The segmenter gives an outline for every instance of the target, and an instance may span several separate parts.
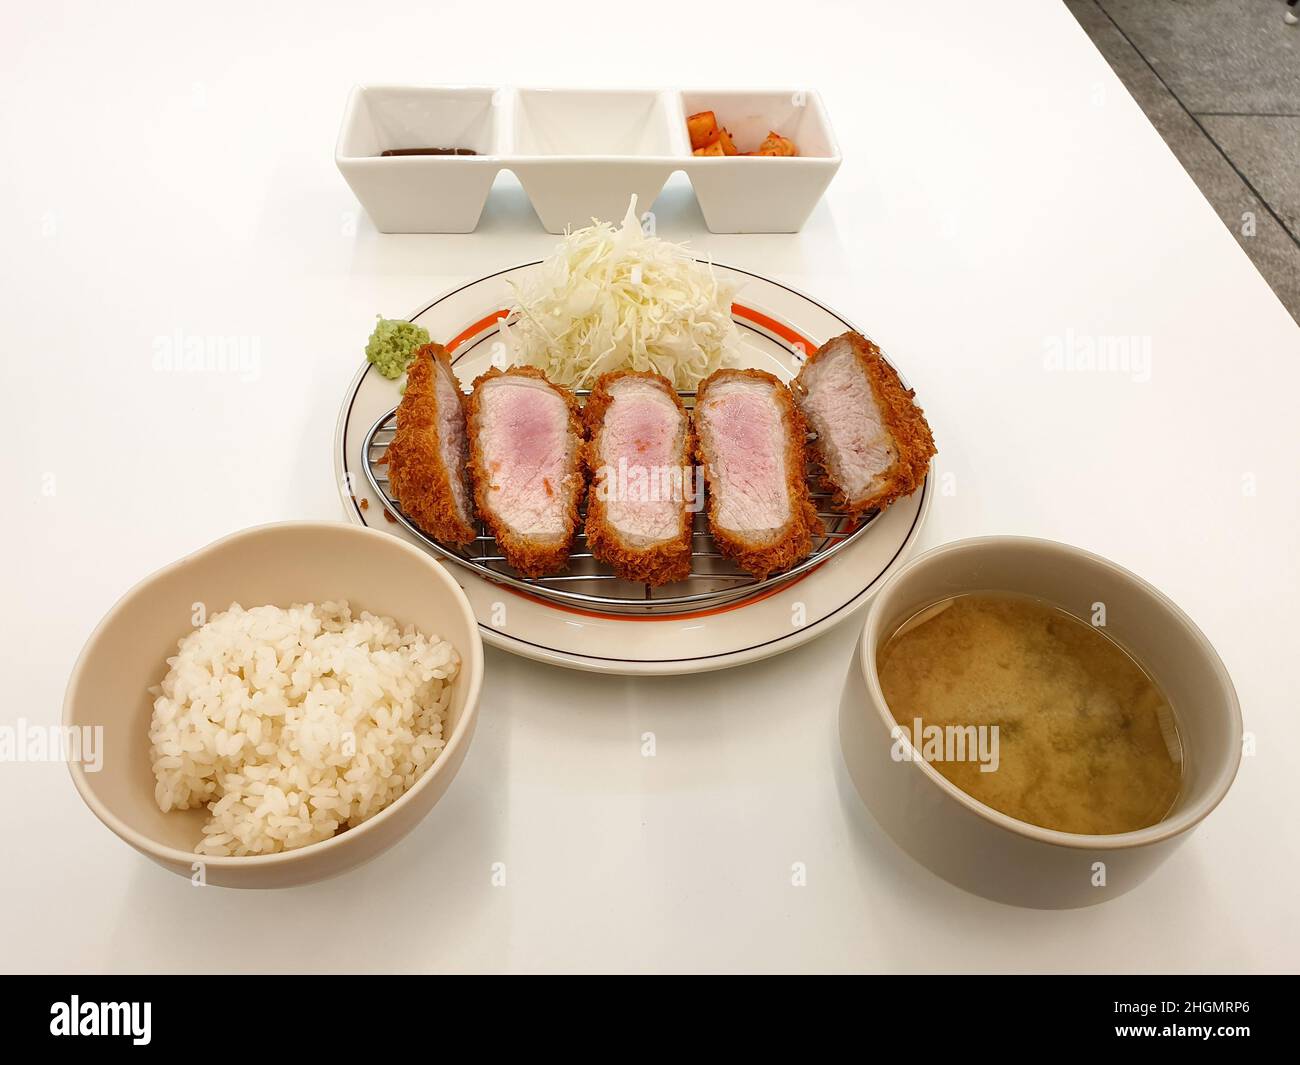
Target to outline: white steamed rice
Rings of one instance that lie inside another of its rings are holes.
[[[403,794],[442,753],[445,717],[460,659],[451,644],[363,611],[355,621],[346,602],[244,609],[236,603],[184,638],[161,685],[149,691],[156,696],[150,729],[156,801],[163,811],[207,806],[210,816],[195,852],[205,855],[257,855],[296,848],[331,837],[342,827],[359,825]]]

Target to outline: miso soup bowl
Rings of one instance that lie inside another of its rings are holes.
[[[843,693],[838,719],[843,757],[858,794],[877,821],[898,846],[931,871],[969,892],[1008,904],[1047,909],[1085,907],[1117,897],[1143,882],[1225,797],[1240,763],[1243,726],[1238,700],[1226,668],[1204,634],[1171,600],[1138,576],[1097,555],[1061,543],[1031,538],[992,536],[953,542],[918,556],[889,579],[872,602]],[[1178,722],[1184,751],[1182,790],[1174,807],[1162,821],[1141,830],[1111,835],[1082,835],[1038,827],[1002,814],[969,796],[914,753],[906,736],[895,742],[896,724],[883,695],[876,667],[877,651],[899,625],[923,609],[952,596],[983,592],[1015,593],[1041,599],[1085,620],[1094,617],[1094,604],[1105,605],[1105,631],[1145,667],[1169,699]]]
[[[462,764],[474,731],[484,665],[480,634],[468,600],[451,575],[427,553],[392,535],[339,522],[303,521],[264,525],[232,534],[154,573],[125,593],[93,631],[74,668],[65,697],[64,725],[103,728],[98,768],[74,762],[70,765],[74,785],[91,811],[122,840],[164,868],[202,884],[242,888],[273,888],[304,884],[341,874],[379,855],[405,837],[442,797]],[[237,602],[246,608],[347,599],[355,617],[363,609],[451,642],[461,658],[443,731],[447,746],[409,789],[376,815],[323,841],[279,853],[254,856],[198,856],[193,852],[208,816],[206,809],[162,812],[155,800],[149,733],[153,698],[147,690],[161,682],[180,639],[193,630],[197,603],[213,614]]]

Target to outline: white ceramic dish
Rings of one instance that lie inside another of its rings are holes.
[[[370,860],[409,833],[445,792],[463,762],[474,731],[483,672],[482,640],[466,598],[441,565],[406,543],[340,522],[286,522],[247,529],[222,539],[150,575],[124,594],[89,637],[69,680],[64,707],[64,725],[103,727],[103,766],[93,773],[77,762],[69,765],[78,792],[95,815],[124,841],[169,871],[219,887],[262,888],[293,886],[337,875]],[[247,607],[269,603],[280,606],[342,598],[348,599],[354,610],[367,609],[451,641],[462,658],[453,688],[443,753],[409,790],[374,817],[327,840],[278,854],[238,857],[196,856],[206,809],[162,813],[156,804],[148,735],[153,703],[147,689],[161,681],[178,640],[192,630],[196,602],[221,611],[236,601]]]
[[[1002,902],[1036,908],[1069,908],[1093,905],[1122,895],[1145,880],[1224,798],[1240,764],[1243,727],[1237,696],[1226,669],[1204,634],[1173,602],[1138,576],[1094,554],[1053,541],[995,535],[946,544],[917,557],[887,580],[871,604],[857,654],[850,665],[839,714],[840,741],[848,771],[864,803],[895,842],[921,864],[968,891]],[[973,799],[921,758],[898,759],[895,753],[915,751],[908,739],[899,739],[876,673],[876,650],[901,623],[926,607],[956,594],[1000,590],[1044,599],[1083,619],[1092,616],[1097,602],[1106,604],[1107,631],[1149,671],[1168,697],[1177,717],[1185,751],[1182,790],[1167,818],[1142,830],[1108,835],[1081,835],[1043,828],[1011,818]]]
[[[628,674],[680,674],[727,668],[797,648],[850,616],[863,605],[880,580],[907,555],[919,532],[932,493],[932,477],[918,493],[893,505],[852,542],[819,567],[756,598],[710,610],[651,617],[631,617],[557,606],[495,583],[462,566],[449,562],[449,571],[466,592],[487,643],[530,658],[579,669]],[[796,374],[802,353],[853,327],[843,317],[784,285],[736,269],[716,266],[717,273],[740,286],[733,312],[752,354],[752,364],[788,380]],[[450,348],[455,369],[465,389],[490,365],[504,309],[511,303],[510,284],[537,267],[530,263],[485,277],[439,297],[411,318]],[[345,395],[336,432],[334,463],[345,511],[351,520],[417,542],[402,527],[386,519],[382,498],[373,491],[361,469],[363,442],[369,428],[400,401],[399,385],[363,365]]]
[[[648,211],[671,174],[682,170],[691,179],[709,230],[720,233],[793,232],[801,228],[840,165],[841,157],[821,98],[812,90],[587,90],[460,87],[357,86],[348,99],[335,151],[337,167],[381,232],[470,232],[476,227],[495,176],[504,168],[516,173],[545,229],[554,233],[598,219],[621,219],[633,193]],[[772,128],[795,141],[801,155],[792,158],[694,157],[685,124],[686,115],[710,108],[743,146],[756,146]],[[477,155],[380,157],[385,149],[471,148]]]

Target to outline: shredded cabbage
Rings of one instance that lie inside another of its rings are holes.
[[[568,233],[555,251],[525,282],[513,286],[517,321],[503,333],[510,361],[539,367],[555,383],[576,388],[587,387],[602,373],[617,369],[654,370],[666,377],[679,389],[690,389],[724,363],[732,363],[743,342],[730,314],[735,287],[717,279],[711,266],[696,262],[683,247],[646,234],[638,220],[635,195],[620,228],[603,221]]]

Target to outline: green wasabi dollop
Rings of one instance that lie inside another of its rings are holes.
[[[385,378],[396,379],[404,373],[418,348],[430,342],[430,335],[424,328],[403,320],[391,320],[378,316],[377,324],[366,345],[366,358]]]

